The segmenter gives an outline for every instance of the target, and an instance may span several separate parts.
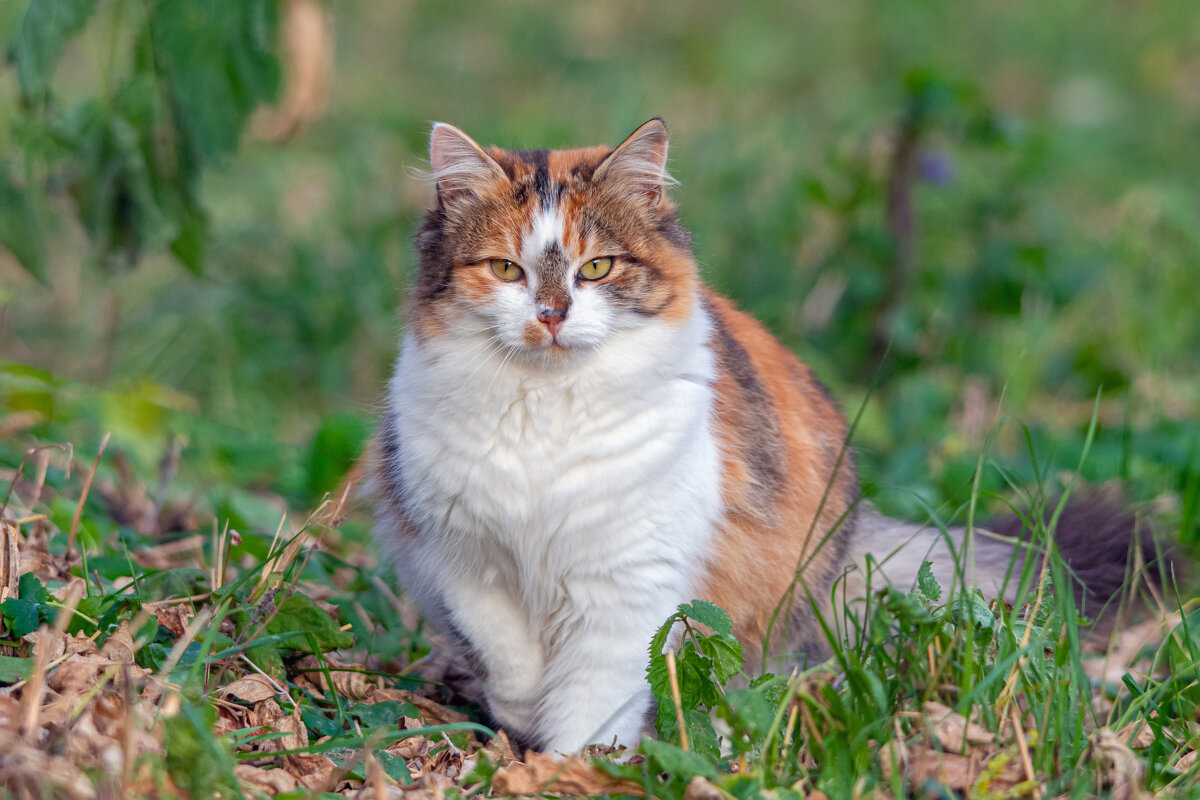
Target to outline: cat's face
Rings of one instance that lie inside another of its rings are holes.
[[[657,323],[682,322],[692,311],[698,283],[688,237],[665,194],[667,142],[666,128],[657,118],[642,126],[614,151],[604,146],[579,150],[510,152],[496,148],[482,149],[458,129],[439,123],[432,133],[431,157],[438,198],[416,239],[421,262],[414,314],[419,337],[487,339],[499,350],[548,364],[597,350],[623,332]]]

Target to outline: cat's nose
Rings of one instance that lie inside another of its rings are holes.
[[[547,306],[539,305],[537,316],[540,321],[545,324],[552,336],[556,338],[557,334],[567,315],[567,307],[563,306]]]

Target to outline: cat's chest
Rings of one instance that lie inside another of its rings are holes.
[[[679,476],[711,474],[715,448],[710,439],[711,390],[703,374],[649,370],[641,374],[611,376],[602,369],[550,377],[500,370],[480,382],[407,352],[401,359],[392,390],[392,416],[399,444],[398,463],[409,512],[430,533],[466,534],[542,541],[604,527],[609,520],[626,520],[631,507],[645,508],[651,518],[657,508],[686,504],[691,490]]]

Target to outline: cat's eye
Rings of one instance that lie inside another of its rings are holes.
[[[491,259],[490,264],[491,270],[495,276],[504,281],[513,282],[520,280],[524,275],[522,268],[511,261],[500,259]]]
[[[611,270],[613,258],[609,257],[604,257],[591,260],[583,265],[579,271],[579,276],[585,280],[594,281],[604,278]]]

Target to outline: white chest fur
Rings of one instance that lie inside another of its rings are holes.
[[[620,337],[566,369],[552,371],[498,355],[485,356],[483,342],[405,342],[392,384],[388,412],[397,447],[388,468],[398,477],[403,509],[417,535],[384,539],[404,584],[435,622],[462,635],[486,664],[492,713],[557,748],[575,747],[600,734],[636,739],[641,708],[622,714],[618,706],[639,689],[649,634],[679,603],[688,600],[707,557],[720,507],[719,454],[711,429],[714,361],[707,347],[708,321],[699,310],[685,325],[658,323]],[[619,665],[608,665],[600,678],[584,676],[595,650],[619,651]],[[569,687],[582,677],[593,685],[576,693]]]

